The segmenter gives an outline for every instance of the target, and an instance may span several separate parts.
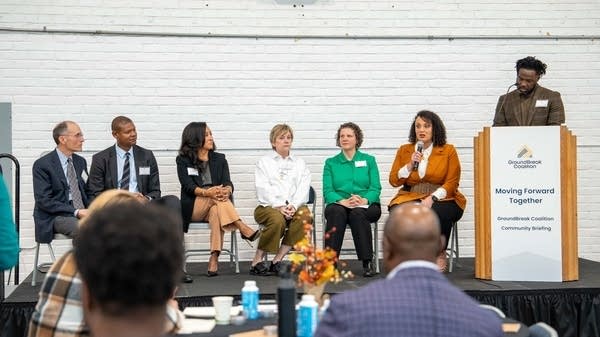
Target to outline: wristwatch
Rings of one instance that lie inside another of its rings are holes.
[[[438,202],[439,200],[439,198],[437,196],[433,195],[431,195],[431,197],[433,201],[434,202]]]

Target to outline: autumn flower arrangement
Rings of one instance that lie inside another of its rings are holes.
[[[344,279],[353,277],[352,271],[340,271],[337,269],[338,259],[336,251],[328,247],[320,250],[313,246],[312,233],[313,224],[304,222],[304,229],[305,235],[303,239],[294,245],[294,252],[289,256],[292,266],[292,271],[298,274],[298,284],[306,286],[321,286],[328,282],[337,283]],[[329,231],[326,236],[330,235]]]

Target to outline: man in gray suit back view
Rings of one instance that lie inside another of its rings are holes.
[[[444,246],[443,238],[440,234],[439,220],[431,209],[423,205],[410,203],[394,209],[386,222],[383,239],[383,254],[384,266],[388,274],[386,279],[373,282],[357,290],[345,292],[333,297],[330,305],[318,326],[315,337],[337,336],[420,337],[440,336],[451,337],[499,337],[503,335],[500,319],[493,314],[479,307],[478,303],[453,285],[439,272],[435,262],[440,251]]]

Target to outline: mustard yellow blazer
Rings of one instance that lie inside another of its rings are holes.
[[[454,200],[459,207],[464,210],[466,206],[466,198],[458,190],[461,171],[460,162],[456,151],[453,145],[448,144],[434,147],[429,158],[425,176],[421,179],[417,171],[411,171],[409,178],[399,178],[398,173],[402,166],[411,160],[411,156],[415,148],[414,144],[406,144],[401,146],[398,150],[390,172],[389,179],[390,184],[395,187],[402,186],[394,198],[390,201],[389,206],[415,200],[419,200],[427,197],[427,194],[410,192],[410,187],[422,182],[440,185],[446,190],[447,194],[445,200]]]

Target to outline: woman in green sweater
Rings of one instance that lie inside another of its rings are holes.
[[[378,221],[381,215],[380,199],[381,187],[378,167],[374,157],[358,150],[362,144],[363,138],[362,131],[358,125],[350,122],[341,125],[337,131],[336,144],[342,151],[337,155],[326,160],[323,172],[323,189],[326,206],[324,211],[325,215],[327,233],[324,246],[333,248],[339,255],[343,242],[346,225],[350,226],[358,258],[363,262],[363,276],[372,277],[375,273],[372,262],[373,254],[372,235],[370,223]]]

